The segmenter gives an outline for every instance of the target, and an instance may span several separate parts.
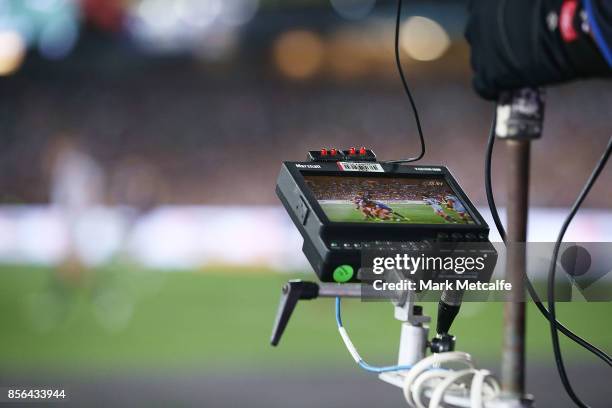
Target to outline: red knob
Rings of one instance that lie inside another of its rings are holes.
[[[337,149],[333,148],[332,148],[330,152],[331,155],[336,155],[337,153]]]
[[[321,156],[326,156],[328,153],[327,149],[323,148],[320,152]]]
[[[361,147],[359,151],[359,154],[362,155],[366,155],[367,151],[365,147]]]
[[[349,150],[349,154],[352,155],[356,154],[356,149],[355,147],[351,147]]]

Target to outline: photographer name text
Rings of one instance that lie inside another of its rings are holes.
[[[421,280],[417,282],[410,280],[401,280],[397,282],[386,282],[382,280],[374,280],[372,284],[373,289],[379,291],[384,291],[388,290],[393,291],[429,291],[458,290],[481,291],[508,291],[512,290],[512,284],[503,280],[497,280],[493,282],[474,282],[466,280],[447,280],[443,282],[436,282],[429,280]]]

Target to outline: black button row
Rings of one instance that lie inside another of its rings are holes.
[[[488,235],[483,232],[477,234],[473,233],[467,233],[463,234],[463,233],[454,232],[452,233],[438,233],[437,238],[438,242],[469,242],[488,241]]]
[[[365,249],[386,250],[423,250],[431,248],[432,242],[429,240],[423,240],[421,241],[400,242],[388,241],[376,241],[358,242],[334,241],[330,243],[330,249],[357,250]],[[454,232],[452,233],[439,233],[437,236],[437,242],[482,242],[487,241],[488,237],[486,233],[462,233]]]

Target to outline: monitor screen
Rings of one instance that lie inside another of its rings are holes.
[[[474,224],[474,221],[464,204],[456,195],[443,177],[434,177],[420,178],[412,177],[362,176],[338,176],[303,174],[305,180],[327,217],[332,222],[404,224]]]

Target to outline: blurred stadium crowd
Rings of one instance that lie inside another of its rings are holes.
[[[303,0],[290,2],[267,0],[0,0],[0,178],[0,223],[6,232],[0,239],[0,258],[9,261],[56,262],[77,246],[94,264],[124,251],[156,265],[188,265],[231,260],[228,254],[242,253],[239,263],[286,263],[286,253],[298,253],[298,240],[283,213],[275,209],[274,184],[280,161],[302,159],[308,149],[323,147],[371,146],[383,160],[407,155],[417,147],[415,127],[393,65],[392,36],[395,1],[379,0]],[[402,57],[422,115],[428,147],[425,163],[448,165],[476,204],[485,205],[481,161],[492,109],[471,92],[468,50],[462,36],[465,1],[412,1],[406,4],[401,40]],[[562,212],[546,208],[569,205],[607,140],[612,103],[611,85],[602,81],[561,87],[549,91],[545,137],[534,146],[532,203],[541,208],[535,223],[550,222],[543,230],[550,230]],[[583,221],[580,236],[604,240],[609,230],[612,176],[606,171],[586,204],[596,210]],[[503,206],[504,166],[502,148],[494,162],[500,202]],[[269,235],[267,244],[256,238],[263,230]]]
[[[444,182],[426,182],[416,179],[389,179],[385,178],[371,179],[366,179],[346,177],[340,178],[332,176],[314,176],[306,179],[306,183],[318,200],[342,200],[350,202],[357,196],[367,194],[379,200],[409,200],[421,202],[424,197],[431,197],[435,196],[453,194],[452,190],[448,189]]]

